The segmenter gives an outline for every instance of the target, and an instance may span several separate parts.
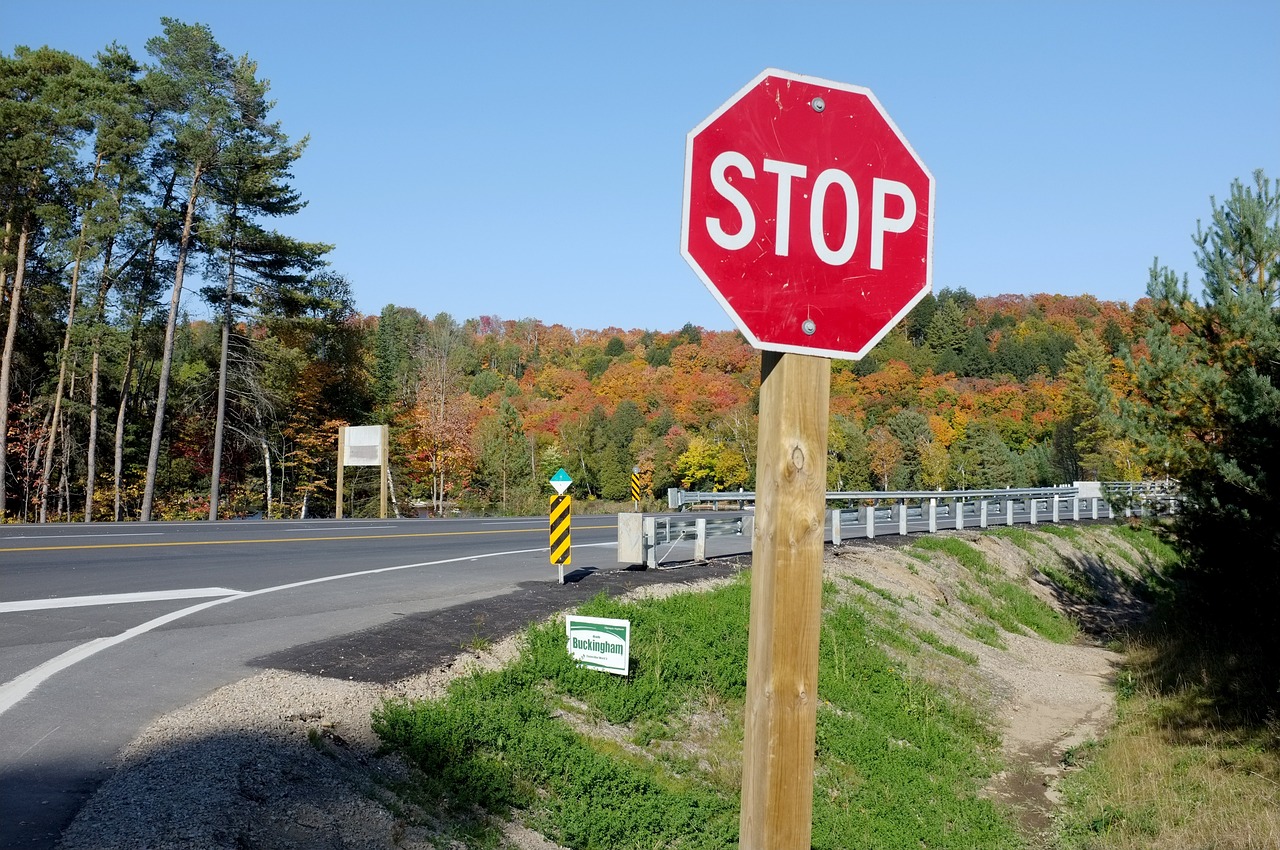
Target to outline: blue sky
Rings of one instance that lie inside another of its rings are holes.
[[[588,328],[731,328],[732,323],[678,254],[685,134],[765,67],[870,87],[936,178],[934,287],[964,287],[978,295],[1051,292],[1133,302],[1142,296],[1153,257],[1196,280],[1191,234],[1236,177],[1249,182],[1254,168],[1280,179],[1280,80],[1271,46],[1280,27],[1280,2],[873,3],[721,2],[357,3],[218,0],[208,3],[43,0],[0,7],[0,50],[46,44],[88,57],[114,39],[145,59],[144,41],[161,32],[161,15],[207,24],[226,50],[254,57],[278,104],[274,113],[291,136],[312,139],[294,174],[309,208],[280,227],[298,237],[336,243],[331,264],[351,280],[361,311],[376,314],[388,302],[464,319],[487,314]]]

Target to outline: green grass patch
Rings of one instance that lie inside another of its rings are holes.
[[[1078,541],[1083,537],[1083,533],[1079,528],[1072,526],[1053,523],[1037,524],[1037,530],[1043,533],[1049,534],[1073,542]]]
[[[934,633],[924,629],[913,629],[912,633],[924,643],[943,653],[959,660],[970,666],[976,666],[978,662],[977,656],[944,641]]]
[[[990,529],[987,533],[993,536],[1008,540],[1028,553],[1034,553],[1034,536],[1031,532],[1024,529],[1012,526],[1004,526]]]
[[[849,582],[854,585],[885,600],[896,607],[901,607],[903,603],[891,592],[859,577],[849,577]]]
[[[1176,550],[1167,543],[1149,526],[1133,526],[1125,524],[1114,526],[1113,533],[1147,556],[1147,563],[1137,565],[1158,571],[1162,571],[1177,564],[1180,558]]]
[[[1074,624],[1024,587],[1008,580],[977,548],[958,537],[919,537],[912,545],[924,550],[944,553],[953,558],[970,571],[981,587],[981,592],[970,588],[961,590],[958,595],[962,602],[981,613],[1006,631],[1016,633],[1021,632],[1023,626],[1052,641],[1066,643],[1074,639],[1077,630]]]
[[[1117,680],[1118,720],[1102,741],[1081,752],[1070,753],[1083,769],[1069,775],[1063,786],[1065,801],[1058,820],[1054,846],[1063,850],[1132,850],[1149,847],[1280,848],[1280,723],[1273,715],[1241,716],[1231,687],[1223,688],[1219,679],[1238,679],[1257,667],[1245,653],[1186,635],[1152,633],[1141,636],[1130,648],[1128,663]]]
[[[387,747],[402,752],[424,770],[417,798],[435,799],[464,820],[478,810],[509,816],[514,812],[559,843],[572,848],[727,848],[737,844],[742,714],[745,689],[749,586],[744,580],[714,591],[628,605],[600,597],[580,609],[585,614],[632,620],[632,676],[625,678],[575,668],[565,653],[563,625],[551,623],[530,629],[527,649],[511,667],[458,680],[439,701],[388,702],[375,716],[375,728]],[[882,646],[887,635],[896,634],[903,647],[920,648],[893,614],[858,598],[844,599],[828,585],[820,641],[819,701],[812,846],[816,848],[1014,848],[1021,842],[1006,816],[976,793],[993,769],[995,737],[971,709],[905,673]],[[721,717],[717,739],[694,741],[685,718],[697,710]]]
[[[1064,563],[1063,567],[1057,567],[1047,564],[1037,565],[1037,569],[1057,587],[1078,599],[1085,601],[1098,601],[1098,591],[1079,571]]]

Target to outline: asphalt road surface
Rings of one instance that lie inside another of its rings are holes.
[[[334,657],[415,642],[425,615],[460,629],[499,598],[507,600],[505,625],[518,629],[515,619],[554,607],[558,569],[548,563],[548,519],[539,517],[467,520],[251,521],[0,526],[0,848],[53,848],[62,830],[106,776],[117,753],[153,719],[268,666],[334,675]],[[617,518],[582,516],[573,520],[573,593],[566,592],[566,606],[606,585],[617,570]],[[710,539],[709,556],[749,552],[751,542],[742,536]],[[350,674],[381,682],[422,670],[383,665],[379,670],[351,668]],[[660,563],[692,558],[692,542],[672,542],[657,546]],[[867,537],[866,512],[859,518],[844,514],[840,535],[847,541]],[[882,508],[873,523],[876,537],[897,534],[901,518]],[[934,520],[938,528],[975,527],[980,523],[973,506],[960,524],[949,511]],[[928,530],[928,517],[917,511],[906,516],[908,532]],[[989,517],[993,525],[1005,519],[1003,509]],[[536,591],[537,604],[518,602]],[[455,648],[473,636],[459,633]]]
[[[102,782],[116,753],[153,719],[259,670],[253,660],[415,615],[509,593],[532,581],[557,586],[558,569],[548,563],[547,519],[268,522],[84,524],[0,527],[0,848],[50,848],[88,795]],[[583,516],[573,520],[573,569],[616,571],[616,518]]]

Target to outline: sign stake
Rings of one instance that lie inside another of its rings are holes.
[[[753,548],[740,843],[741,850],[800,850],[811,847],[812,791],[816,722],[830,380],[830,361],[824,357],[763,351],[757,477],[757,507]]]

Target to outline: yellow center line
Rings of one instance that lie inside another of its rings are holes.
[[[118,543],[53,545],[8,548],[0,546],[0,552],[25,552],[170,547],[311,542],[336,542],[385,539],[512,534],[542,531],[548,531],[548,525],[534,525],[528,527],[512,529],[465,531],[452,531],[367,535],[218,540]],[[578,527],[581,529],[596,529],[613,528],[610,524]]]

